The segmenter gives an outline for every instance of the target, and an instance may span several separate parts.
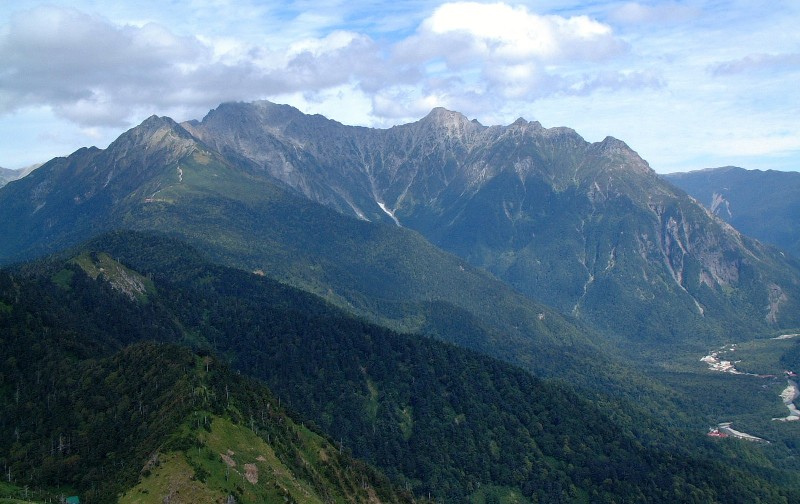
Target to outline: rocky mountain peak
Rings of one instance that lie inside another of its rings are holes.
[[[308,147],[320,142],[336,128],[341,128],[342,124],[319,115],[307,115],[292,106],[277,104],[264,100],[250,103],[236,102],[225,103],[208,113],[200,122],[195,121],[185,122],[181,125],[198,139],[216,148],[233,147],[249,158],[256,159],[261,163],[265,148],[269,149],[277,141],[301,147]]]
[[[187,140],[192,140],[192,136],[182,127],[169,117],[161,117],[152,115],[137,126],[124,133],[108,147],[110,151],[116,148],[128,148],[135,146],[155,147],[170,139],[186,141]]]
[[[196,142],[192,135],[172,119],[168,117],[159,117],[154,115],[145,120],[140,125],[133,128],[122,135],[108,147],[111,151],[115,147],[128,146],[140,146],[147,149],[176,147],[180,145],[184,146]]]
[[[607,136],[602,142],[592,144],[592,147],[595,151],[597,155],[610,161],[610,167],[615,170],[621,170],[630,173],[637,173],[641,175],[645,175],[648,179],[654,179],[658,177],[645,160],[641,158],[637,152],[632,149],[624,142],[611,136]]]
[[[459,112],[449,110],[443,107],[435,107],[422,120],[426,122],[434,122],[438,124],[445,124],[453,122],[463,123],[464,122],[470,122],[468,118]]]
[[[241,107],[250,108],[253,114],[258,117],[262,124],[266,125],[272,128],[283,130],[288,125],[295,121],[308,117],[298,109],[292,106],[283,104],[277,104],[266,100],[262,100],[247,104],[241,104]]]
[[[624,142],[611,136],[606,136],[603,141],[599,145],[599,149],[604,152],[613,153],[620,153],[624,151],[630,150],[630,147]]]
[[[417,124],[427,127],[431,127],[444,132],[449,136],[461,136],[468,132],[483,129],[483,127],[480,123],[471,121],[463,114],[440,107],[436,107]]]

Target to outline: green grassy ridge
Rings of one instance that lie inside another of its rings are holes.
[[[347,458],[339,455],[338,450],[317,434],[293,423],[287,427],[299,449],[295,458],[305,466],[306,470],[295,474],[295,467],[287,466],[266,440],[245,426],[236,424],[225,418],[209,415],[207,428],[196,432],[196,445],[183,451],[160,453],[156,461],[148,467],[139,483],[121,496],[119,503],[162,503],[164,496],[171,496],[171,502],[208,502],[224,500],[230,494],[239,502],[266,503],[290,502],[309,503],[368,501],[379,502],[380,498],[370,486],[371,481],[346,466]],[[322,483],[325,476],[342,481],[345,492],[337,492]],[[312,472],[317,480],[306,481],[304,472]]]
[[[75,258],[74,262],[79,265],[84,272],[94,279],[102,276],[116,290],[124,293],[133,300],[140,302],[147,302],[149,295],[155,294],[155,289],[152,281],[125,267],[107,254],[95,254],[87,253]],[[64,286],[69,286],[69,278],[64,278]]]
[[[228,373],[225,365],[207,356],[197,359],[196,373],[208,376],[205,384],[208,402],[218,402],[217,407],[194,410],[145,465],[137,485],[127,490],[120,498],[121,503],[162,502],[165,496],[170,496],[172,502],[200,502],[223,501],[230,495],[242,503],[279,502],[392,502],[413,502],[411,494],[395,492],[384,477],[334,446],[327,438],[288,417],[264,387]]]
[[[199,495],[221,497],[234,494],[238,502],[296,502],[309,502],[304,495],[318,495],[318,502],[412,502],[410,495],[394,491],[383,476],[337,449],[321,435],[293,422],[263,386],[238,376],[210,356],[200,357],[181,347],[138,342],[106,357],[90,358],[49,349],[47,362],[27,367],[19,360],[1,376],[4,381],[20,384],[25,404],[2,394],[3,432],[13,423],[15,431],[3,445],[3,460],[18,486],[27,483],[40,500],[57,496],[65,486],[73,488],[69,493],[82,495],[87,502],[116,502],[117,494],[137,485],[126,494],[151,498],[134,502],[162,501],[170,492],[170,484],[160,480],[149,467],[154,459],[179,457],[188,460],[190,470],[185,475]],[[204,465],[193,458],[195,449],[216,449],[220,446],[207,439],[210,435],[220,436],[234,448],[258,446],[270,461],[262,470],[281,470],[285,478],[262,477],[262,487],[240,481],[222,486],[220,464]],[[4,360],[30,358],[41,346],[56,343],[46,339],[28,342],[32,349],[27,355],[18,351]],[[47,381],[55,378],[41,369],[44,364],[50,372],[58,371],[58,382],[42,387],[30,382],[44,376]],[[75,342],[75,349],[86,351],[79,342]],[[18,487],[13,493],[17,498],[23,494]],[[166,488],[166,493],[157,494],[157,488]],[[42,388],[47,396],[38,400]],[[181,502],[204,502],[190,499]]]

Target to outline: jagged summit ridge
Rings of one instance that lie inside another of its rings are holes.
[[[438,107],[418,121],[383,129],[347,126],[318,115],[308,116],[293,107],[266,102],[221,104],[201,120],[177,124],[169,118],[152,117],[120,137],[106,151],[86,151],[53,163],[36,187],[26,184],[32,204],[21,213],[56,219],[47,209],[66,204],[49,199],[55,188],[75,186],[68,198],[72,206],[92,200],[111,210],[121,200],[176,203],[185,175],[179,161],[193,152],[203,152],[247,177],[278,184],[310,200],[358,219],[414,229],[438,246],[498,276],[522,292],[572,314],[625,334],[665,333],[665,326],[650,326],[645,312],[665,313],[664,317],[686,318],[685,327],[702,327],[706,319],[732,324],[742,319],[725,292],[742,287],[748,288],[746,304],[774,325],[800,319],[792,306],[800,296],[797,268],[715,219],[682,192],[659,179],[647,163],[623,141],[610,137],[591,144],[569,127],[545,128],[538,122],[519,119],[507,126],[485,126],[459,113]],[[222,181],[226,171],[214,169],[205,174],[203,191]],[[604,302],[612,291],[618,301],[611,306]],[[713,321],[708,330],[722,326]],[[682,330],[668,328],[671,336]]]
[[[528,122],[521,118],[507,126],[485,126],[457,112],[437,107],[419,121],[382,130],[347,126],[320,116],[306,116],[293,107],[263,101],[249,104],[235,103],[224,104],[208,114],[200,123],[184,123],[184,127],[194,135],[222,152],[231,152],[244,158],[306,196],[332,206],[340,211],[370,220],[385,220],[403,212],[403,204],[421,198],[430,202],[438,198],[451,184],[453,190],[468,190],[478,188],[498,174],[507,171],[532,176],[546,176],[560,186],[570,185],[591,174],[579,163],[567,166],[546,157],[564,149],[586,151],[590,144],[570,128],[545,128],[538,122]],[[619,155],[627,146],[621,143],[614,152]],[[337,179],[347,180],[348,184],[338,183]],[[630,151],[631,159],[639,157]]]
[[[612,285],[627,291],[647,292],[659,285],[663,296],[684,300],[671,302],[702,318],[710,314],[697,290],[705,287],[719,291],[737,284],[743,262],[763,262],[767,253],[708,215],[696,203],[659,179],[648,163],[623,141],[610,136],[591,144],[567,127],[544,128],[539,122],[521,118],[506,126],[485,126],[446,108],[435,108],[421,120],[383,130],[353,127],[266,103],[239,105],[249,127],[241,130],[242,119],[215,126],[205,120],[193,132],[222,150],[240,154],[305,196],[360,219],[392,223],[416,229],[438,245],[492,271],[520,289],[572,313],[608,319],[610,311],[594,308]],[[548,270],[565,271],[547,286],[539,280]],[[761,307],[769,305],[770,291],[766,286],[757,296]],[[552,242],[573,244],[554,256]],[[226,136],[215,135],[215,128],[226,130]],[[663,284],[652,284],[654,278],[662,278]],[[253,110],[270,111],[262,117]],[[598,260],[603,254],[613,259]]]

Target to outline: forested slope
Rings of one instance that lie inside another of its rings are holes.
[[[752,501],[781,502],[798,495],[789,475],[773,467],[751,447],[716,445],[700,433],[683,432],[654,416],[644,423],[588,400],[566,386],[542,380],[508,364],[423,337],[404,335],[355,319],[315,297],[254,274],[209,264],[181,243],[150,235],[115,234],[70,257],[31,264],[2,273],[0,296],[4,340],[3,433],[12,472],[45,485],[67,484],[108,495],[134,484],[143,457],[154,452],[163,436],[157,428],[171,433],[196,403],[199,375],[183,374],[197,362],[184,350],[128,350],[109,360],[100,358],[141,339],[180,342],[206,353],[223,355],[238,371],[264,379],[287,406],[331,436],[337,446],[381,467],[396,483],[450,502],[460,502],[489,488],[536,500],[609,502],[620,499],[673,502],[695,497],[712,502]],[[244,425],[260,420],[265,404],[255,407],[240,398],[231,410],[232,381],[207,382],[203,408],[217,415],[224,414]],[[63,450],[44,473],[46,458],[59,449],[58,432],[64,432],[72,447],[96,436],[100,440],[70,462]],[[111,439],[118,407],[129,414],[118,428],[127,435],[111,447],[101,440]],[[119,459],[128,472],[109,480],[103,461]],[[46,409],[58,405],[66,413],[53,417]],[[84,429],[98,418],[100,433]],[[170,363],[148,357],[161,352]],[[75,413],[62,400],[79,406]]]
[[[0,273],[0,434],[0,459],[8,485],[0,490],[0,495],[46,501],[77,493],[85,502],[116,502],[120,494],[128,490],[123,502],[225,502],[229,496],[240,502],[412,502],[410,494],[393,489],[384,476],[338,449],[323,436],[293,421],[265,386],[230,371],[228,365],[207,354],[198,355],[185,347],[151,341],[176,341],[183,338],[179,327],[154,301],[135,302],[77,270],[67,268],[54,277]],[[246,470],[263,476],[246,478]],[[243,448],[254,446],[260,451],[249,453]]]

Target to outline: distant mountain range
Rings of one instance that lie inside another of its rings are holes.
[[[590,144],[569,128],[549,128],[520,119],[508,126],[484,126],[455,112],[437,108],[418,122],[385,129],[352,127],[268,102],[222,104],[200,121],[181,123],[154,115],[104,149],[86,148],[48,162],[27,176],[0,188],[0,263],[7,266],[0,320],[9,329],[14,347],[23,354],[53,331],[62,334],[55,347],[81,335],[84,318],[97,338],[80,344],[109,357],[148,337],[227,360],[234,369],[263,380],[301,416],[387,474],[395,484],[451,501],[527,498],[545,500],[636,499],[674,501],[693,488],[713,502],[744,480],[765,491],[751,497],[776,503],[795,494],[791,483],[766,484],[760,473],[792,481],[796,447],[767,419],[775,443],[769,455],[707,443],[699,433],[725,409],[729,399],[708,394],[722,378],[709,376],[698,358],[722,344],[797,332],[800,327],[800,261],[741,233],[659,176],[627,145],[613,138]],[[748,382],[742,409],[766,418],[773,402],[785,409],[777,392]],[[27,366],[9,386],[0,384],[7,410],[24,419],[12,391],[36,379],[36,370]],[[651,489],[623,477],[670,474]],[[768,357],[792,369],[795,353],[782,347]],[[41,451],[56,429],[28,440]],[[12,462],[34,468],[40,459],[24,453]],[[26,314],[17,310],[22,288],[31,290]],[[218,417],[248,423],[246,411]],[[591,410],[590,430],[574,419]],[[71,300],[70,311],[59,307],[59,296]],[[56,358],[78,358],[67,347]],[[4,423],[7,440],[14,438],[13,425]]]
[[[179,233],[204,242],[234,263],[253,269],[288,268],[294,271],[269,272],[341,298],[341,302],[359,307],[365,297],[376,299],[397,285],[365,280],[363,267],[353,264],[351,272],[285,266],[305,254],[311,263],[322,261],[329,238],[310,244],[299,220],[274,235],[300,212],[319,212],[277,206],[281,186],[304,198],[364,221],[376,221],[418,231],[432,243],[463,258],[467,263],[484,268],[521,292],[632,343],[715,340],[740,329],[762,332],[774,327],[800,325],[800,267],[793,261],[709,217],[699,205],[660,179],[626,144],[611,138],[591,145],[567,128],[547,129],[520,119],[510,126],[485,127],[455,112],[437,109],[421,121],[384,130],[352,127],[267,102],[224,104],[200,121],[179,125],[167,118],[154,117],[121,136],[107,150],[87,149],[53,160],[0,195],[0,232],[11,238],[0,244],[0,259],[22,258],[82,240],[98,230],[122,227],[149,228]],[[387,249],[374,243],[366,248],[371,253]],[[349,276],[347,291],[334,285]],[[378,269],[394,266],[380,258]],[[287,248],[290,235],[300,240]],[[221,241],[219,234],[236,234]]]
[[[4,186],[4,185],[13,180],[19,179],[19,173],[17,170],[13,170],[0,167],[0,187]]]
[[[662,177],[684,190],[703,204],[714,214],[728,222],[743,233],[792,253],[796,257],[800,257],[800,172],[791,172],[751,170],[735,167],[723,167],[682,173],[667,174]]]
[[[12,181],[16,180],[25,176],[31,172],[39,166],[39,164],[35,164],[25,168],[19,169],[14,170],[0,167],[0,187],[1,187]]]

